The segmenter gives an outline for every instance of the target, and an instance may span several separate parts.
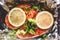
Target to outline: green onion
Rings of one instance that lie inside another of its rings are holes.
[[[35,31],[32,29],[30,29],[29,33],[34,34],[35,34]]]
[[[34,19],[28,19],[28,21],[33,23],[36,24],[36,20]]]
[[[34,29],[35,31],[36,25],[37,24],[33,23],[32,19],[30,22],[29,20],[26,24],[26,29],[24,35],[26,35],[28,33],[35,34]]]
[[[31,8],[37,11],[39,11],[39,6],[35,5],[32,5]]]

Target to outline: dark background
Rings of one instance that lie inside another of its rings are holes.
[[[5,24],[5,17],[7,13],[8,12],[4,10],[0,4],[0,29],[4,30],[2,29],[4,29],[3,24],[4,22]]]

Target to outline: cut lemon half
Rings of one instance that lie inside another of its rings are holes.
[[[41,11],[43,12],[39,12],[36,17],[37,26],[42,29],[47,29],[51,27],[53,25],[54,19],[51,13],[47,11]]]
[[[25,20],[26,20],[26,16],[24,11],[20,8],[14,8],[9,12],[8,17],[8,19],[10,24],[16,27],[18,27],[24,24]]]

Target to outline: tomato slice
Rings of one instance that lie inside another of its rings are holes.
[[[12,29],[16,29],[16,27],[11,25],[8,20],[8,15],[6,15],[5,20],[6,25],[10,28]]]
[[[30,9],[30,11],[27,15],[26,17],[27,19],[36,17],[37,13],[37,11],[36,11],[32,9],[31,11]]]

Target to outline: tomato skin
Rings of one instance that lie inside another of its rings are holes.
[[[27,19],[36,17],[37,13],[37,11],[36,11],[32,9],[31,11],[30,9],[30,11],[27,15],[26,17]]]

